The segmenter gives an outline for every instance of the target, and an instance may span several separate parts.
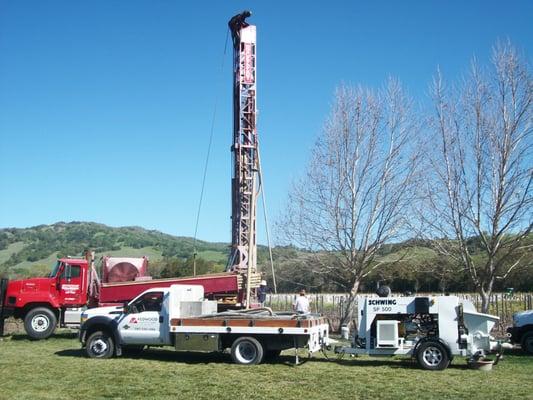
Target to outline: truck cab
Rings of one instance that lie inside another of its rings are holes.
[[[40,339],[48,337],[52,334],[57,325],[66,326],[79,323],[80,308],[85,306],[88,301],[87,287],[88,283],[88,261],[81,258],[61,258],[57,262],[49,275],[45,277],[6,281],[1,285],[3,289],[0,295],[0,320],[12,316],[24,320],[24,326],[27,333],[32,339]]]
[[[23,320],[26,333],[33,339],[41,339],[49,337],[53,332],[57,325],[66,326],[79,324],[79,319],[81,312],[81,308],[87,304],[88,261],[81,258],[61,258],[57,262],[48,276],[40,278],[31,278],[8,281],[4,279],[0,287],[0,335],[3,334],[3,322],[5,318],[12,316]]]
[[[86,347],[89,357],[106,358],[112,355],[111,348],[115,349],[117,355],[147,346],[172,346],[172,335],[170,335],[170,317],[176,315],[189,316],[193,315],[212,314],[217,313],[217,301],[204,300],[204,288],[199,285],[174,285],[170,287],[149,289],[142,293],[126,305],[94,308],[85,310],[81,316],[80,340]]]
[[[529,311],[518,312],[513,315],[513,326],[507,329],[507,333],[510,339],[513,344],[520,344],[522,349],[526,354],[533,355],[533,310],[527,310]]]

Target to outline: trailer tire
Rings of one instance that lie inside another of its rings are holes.
[[[421,343],[419,347],[416,355],[418,363],[422,369],[429,370],[444,370],[449,365],[450,361],[449,355],[447,350],[441,342],[431,340]]]
[[[533,331],[530,331],[523,334],[521,341],[521,347],[522,349],[526,354],[533,355]]]
[[[113,356],[115,348],[113,339],[112,335],[111,335],[104,331],[97,331],[92,333],[87,340],[85,350],[86,348],[86,353],[89,358],[98,358],[105,359],[110,358]]]
[[[24,318],[24,327],[27,334],[31,339],[38,340],[45,339],[51,336],[56,329],[57,321],[57,316],[53,311],[46,307],[37,307],[29,311]]]
[[[261,363],[264,355],[263,347],[260,342],[256,339],[252,337],[240,337],[234,341],[231,347],[231,356],[234,362],[238,364],[247,365],[255,365]]]

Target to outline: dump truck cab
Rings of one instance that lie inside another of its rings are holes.
[[[45,277],[16,280],[9,281],[6,292],[6,302],[5,306],[14,308],[21,310],[27,307],[33,303],[41,303],[48,304],[55,308],[61,305],[82,305],[87,303],[87,291],[85,290],[87,283],[87,261],[83,259],[77,259],[63,258],[58,260],[49,275]]]
[[[12,316],[24,320],[25,330],[32,339],[40,339],[48,337],[52,334],[58,323],[67,327],[70,323],[74,324],[79,323],[79,308],[87,305],[88,264],[86,260],[81,258],[61,258],[56,263],[49,275],[45,277],[14,280],[8,281],[4,280],[0,306],[0,320]]]

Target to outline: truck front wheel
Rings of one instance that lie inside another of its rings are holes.
[[[87,340],[86,345],[86,353],[88,357],[93,358],[100,358],[104,359],[112,357],[114,353],[114,342],[112,337],[106,332],[98,331],[91,334]]]
[[[238,364],[249,365],[253,365],[258,364],[262,361],[264,352],[263,348],[260,342],[256,339],[252,337],[240,337],[233,342],[231,349],[231,355],[234,362]]]
[[[522,350],[526,353],[530,355],[533,355],[533,331],[529,331],[524,334],[522,338],[521,343]]]
[[[54,312],[48,308],[44,307],[39,307],[31,310],[27,313],[24,319],[24,325],[27,335],[31,338],[36,340],[45,339],[52,335],[57,325],[57,318]]]

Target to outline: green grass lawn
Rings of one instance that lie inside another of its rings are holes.
[[[139,358],[116,358],[108,360],[96,360],[85,358],[74,334],[63,333],[45,341],[29,341],[23,334],[4,338],[0,340],[0,373],[3,378],[0,393],[1,399],[161,399],[300,399],[462,399],[513,399],[533,399],[533,358],[516,354],[506,356],[490,373],[466,369],[464,359],[456,359],[447,370],[439,372],[422,371],[409,360],[361,357],[330,361],[320,356],[295,367],[290,352],[285,352],[277,362],[250,367],[232,364],[228,354],[177,353],[169,350],[149,349]]]

